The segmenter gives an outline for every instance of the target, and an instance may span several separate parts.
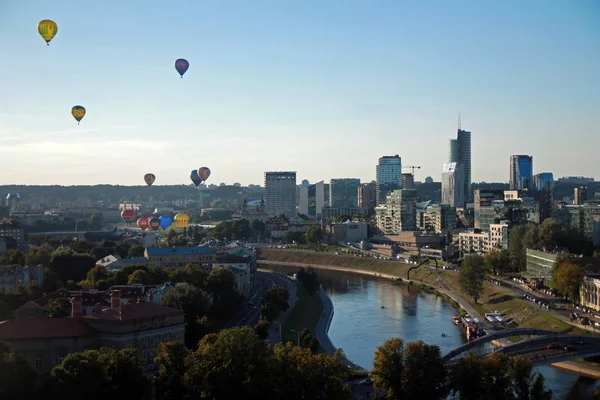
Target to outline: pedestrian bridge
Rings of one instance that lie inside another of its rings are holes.
[[[503,353],[510,357],[522,356],[535,365],[545,365],[565,361],[596,356],[600,356],[600,337],[578,336],[567,335],[563,332],[553,332],[536,329],[511,329],[490,334],[454,349],[443,357],[446,367],[451,367],[457,364],[462,356],[466,355],[472,349],[496,339],[518,336],[536,336],[498,349],[491,348],[474,352],[477,356],[485,356],[494,352]]]

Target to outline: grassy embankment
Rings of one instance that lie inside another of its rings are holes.
[[[484,292],[477,304],[471,303],[481,314],[497,311],[512,319],[512,327],[544,329],[554,331],[562,331],[572,326],[543,311],[539,310],[537,306],[512,295],[503,288],[486,282],[484,286]],[[391,261],[379,260],[368,258],[313,252],[299,252],[270,249],[262,249],[261,258],[272,261],[281,261],[283,265],[290,262],[326,265],[351,269],[372,271],[378,273],[391,275],[406,279],[406,272],[415,265]],[[418,280],[430,285],[439,286],[436,277],[428,268],[421,267],[411,271],[411,279]],[[452,289],[467,299],[469,298],[460,288],[457,272],[440,270],[439,274]],[[585,330],[574,328],[571,334],[586,335]]]
[[[298,300],[285,322],[282,332],[282,337],[283,341],[289,341],[296,345],[298,334],[305,328],[314,333],[323,309],[323,305],[317,292],[311,296],[298,281],[297,283],[297,296]]]

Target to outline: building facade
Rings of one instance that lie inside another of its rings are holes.
[[[472,196],[471,195],[471,132],[463,130],[459,128],[457,132],[457,138],[450,141],[450,162],[456,162],[463,166],[464,180],[464,191],[465,199],[467,202],[471,200]]]
[[[588,308],[592,309],[596,311],[600,311],[600,274],[586,274],[580,287],[580,303],[584,308]]]
[[[429,205],[423,210],[417,210],[417,225],[422,229],[428,232],[443,233],[456,228],[457,224],[457,219],[456,208],[448,204],[435,204],[433,205]]]
[[[510,158],[510,190],[527,190],[532,191],[533,187],[533,160],[532,156],[526,155],[512,155]]]
[[[463,165],[456,162],[452,162],[444,164],[442,175],[442,204],[447,204],[453,207],[460,208],[464,208],[466,200],[465,195],[465,186],[464,182],[465,178]]]
[[[182,268],[189,264],[199,265],[206,268],[211,267],[215,260],[216,250],[205,244],[201,246],[184,246],[162,247],[150,247],[145,249],[144,255],[148,260],[149,264],[158,266],[164,268]]]
[[[402,169],[401,158],[398,154],[394,156],[384,156],[379,158],[377,167],[376,168],[376,204],[378,205],[386,202],[386,198],[391,192],[402,188]]]
[[[562,205],[555,212],[557,220],[568,227],[575,229],[584,237],[595,245],[600,245],[600,205],[596,204],[587,204],[585,205]]]
[[[552,282],[552,268],[559,254],[557,253],[549,253],[527,248],[526,251],[526,269],[528,274],[535,278],[543,279],[549,282]]]
[[[398,234],[403,231],[417,231],[416,206],[418,195],[417,191],[413,189],[402,189],[393,191],[387,198],[386,203],[375,207],[377,226],[380,231],[387,235],[391,235]]]
[[[574,189],[573,204],[576,205],[582,205],[587,201],[588,197],[588,191],[586,186],[581,186],[579,187]]]
[[[298,187],[298,214],[309,216],[309,197],[308,195],[309,191],[309,186],[307,185],[301,185],[299,186]]]
[[[554,198],[553,194],[554,188],[554,181],[553,174],[549,172],[544,172],[533,175],[533,197],[539,205],[540,215],[540,224],[546,219],[551,218],[554,214]]]
[[[402,188],[405,189],[413,189],[415,188],[414,179],[414,175],[411,173],[403,173],[402,176]]]
[[[289,172],[265,172],[265,192],[266,212],[271,216],[277,216],[283,214],[289,218],[296,215],[296,172]]]
[[[322,215],[323,209],[325,206],[325,185],[323,181],[321,181],[315,184],[315,216],[317,217]]]
[[[361,184],[358,190],[358,207],[367,209],[369,212],[374,210],[376,203],[376,184],[372,183],[367,183]]]
[[[329,199],[329,204],[331,208],[358,207],[358,190],[360,186],[360,179],[352,178],[344,178],[340,179],[331,179],[329,187],[330,192]]]

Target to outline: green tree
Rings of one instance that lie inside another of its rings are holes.
[[[266,227],[265,223],[257,219],[256,219],[254,220],[253,220],[251,225],[251,229],[258,234],[264,234]]]
[[[268,305],[271,305],[279,311],[286,311],[289,307],[288,301],[289,299],[289,295],[288,290],[281,286],[275,285],[269,289],[265,298]]]
[[[0,341],[0,399],[4,400],[15,399],[33,399],[33,391],[37,375],[26,360],[22,357],[16,354],[7,342]]]
[[[54,299],[50,299],[48,303],[45,308],[48,316],[52,318],[62,318],[71,315],[71,311],[72,307],[70,301],[65,298],[58,298]]]
[[[375,387],[387,391],[389,399],[399,399],[403,398],[404,357],[404,343],[402,339],[398,338],[392,338],[385,341],[382,345],[377,348],[374,358],[373,367],[371,374],[373,381]]]
[[[129,285],[138,284],[142,284],[146,285],[155,284],[154,277],[152,274],[147,271],[143,270],[137,270],[131,274],[128,279],[128,283]]]
[[[161,343],[155,362],[157,368],[157,372],[153,379],[158,400],[175,400],[188,399],[193,391],[190,385],[189,376],[188,372],[191,368],[191,364],[193,363],[192,354],[181,342],[170,342],[166,343]]]
[[[459,282],[463,291],[473,298],[474,302],[477,303],[477,301],[483,292],[485,279],[488,275],[488,271],[485,265],[485,262],[483,257],[479,255],[471,255],[464,258],[459,271]]]
[[[58,282],[65,283],[71,280],[77,282],[86,278],[87,273],[95,266],[95,258],[87,254],[79,254],[70,249],[60,248],[52,253],[49,269],[54,273]]]
[[[525,270],[526,264],[526,248],[523,243],[525,234],[527,230],[527,226],[519,225],[514,227],[510,230],[508,248],[510,256],[512,268],[513,271],[521,271]]]
[[[235,279],[231,271],[225,268],[212,269],[207,279],[206,286],[207,291],[214,296],[213,301],[213,314],[217,315],[230,310],[234,307],[241,301],[241,297],[237,290]]]
[[[177,285],[166,293],[161,299],[161,304],[167,306],[182,309],[185,313],[185,320],[187,324],[186,329],[185,341],[187,346],[194,349],[198,344],[198,342],[202,336],[199,321],[208,312],[210,305],[207,296],[198,288],[189,284],[182,283]]]
[[[441,397],[441,392],[446,376],[446,371],[441,356],[439,346],[426,344],[421,341],[406,344],[404,353],[403,391],[406,399],[437,399]]]
[[[564,246],[566,241],[565,232],[563,226],[559,222],[551,218],[547,219],[540,225],[538,233],[539,237],[539,246],[540,248],[544,247],[548,249],[555,249],[553,248]]]
[[[318,353],[320,346],[318,341],[316,337],[312,332],[305,328],[300,332],[299,337],[300,347],[310,349],[314,354]]]
[[[508,251],[503,249],[499,250],[495,249],[484,255],[484,259],[486,267],[495,274],[497,273],[501,273],[508,269],[510,265],[510,255]]]
[[[268,337],[269,333],[269,329],[270,325],[269,321],[265,320],[266,319],[262,319],[258,321],[258,322],[254,327],[254,329],[258,337],[262,339],[266,339]]]
[[[579,289],[584,277],[584,267],[571,260],[562,261],[556,262],[552,270],[553,279],[552,280],[552,286],[565,296],[572,300],[577,301],[579,298]]]
[[[317,243],[321,241],[322,233],[321,227],[318,225],[312,225],[307,228],[306,235],[307,242],[312,243]]]
[[[88,223],[91,229],[95,230],[99,230],[102,229],[103,221],[103,214],[101,213],[94,213],[90,218],[90,219]]]
[[[8,266],[12,265],[25,266],[25,257],[24,253],[18,250],[13,249],[9,249],[4,252],[0,257],[0,266]]]
[[[308,267],[310,268],[304,269],[300,269],[297,274],[297,279],[303,286],[308,293],[312,295],[319,289],[319,284],[317,275],[312,268]]]
[[[32,266],[39,265],[48,266],[50,263],[52,248],[47,244],[42,246],[36,247],[32,247],[26,255],[25,258],[25,264]]]
[[[525,225],[526,229],[523,238],[523,247],[533,249],[540,249],[539,229],[537,225],[533,224],[528,224],[530,225]]]

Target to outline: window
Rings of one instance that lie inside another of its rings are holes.
[[[57,356],[57,365],[63,364],[62,363],[66,356],[64,352],[59,352]]]
[[[40,354],[36,354],[35,364],[35,368],[38,372],[42,370],[42,355]]]

